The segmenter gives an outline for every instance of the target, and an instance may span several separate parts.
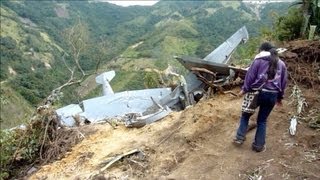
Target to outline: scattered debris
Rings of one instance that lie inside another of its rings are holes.
[[[229,93],[235,96],[237,95],[229,91],[224,92],[223,87],[238,85],[240,81],[234,81],[239,77],[243,79],[247,70],[228,65],[232,53],[239,44],[247,41],[249,37],[245,26],[241,28],[211,53],[203,59],[188,57],[174,57],[191,72],[185,77],[174,72],[170,68],[163,73],[178,76],[180,83],[172,90],[169,88],[147,89],[114,93],[109,83],[115,75],[114,71],[105,72],[96,77],[96,82],[103,85],[103,96],[82,101],[82,112],[79,105],[70,105],[56,110],[65,126],[73,126],[76,124],[82,124],[82,122],[77,122],[74,115],[79,115],[79,121],[87,121],[95,123],[107,119],[120,117],[127,127],[141,127],[145,125],[161,119],[169,114],[173,110],[180,110],[196,103],[206,94],[211,94],[216,92]]]
[[[320,112],[316,109],[309,109],[310,113],[303,113],[309,103],[313,104],[311,103],[316,99],[308,99],[309,102],[307,103],[306,97],[302,94],[300,87],[309,89],[315,93],[319,90],[320,86],[320,41],[316,40],[311,41],[303,40],[299,40],[286,43],[285,48],[289,50],[285,52],[280,55],[285,61],[288,67],[289,77],[292,81],[294,83],[294,87],[292,89],[292,93],[290,96],[292,99],[291,103],[294,103],[297,108],[295,115],[296,115],[298,121],[303,120],[309,124],[309,126],[315,129],[320,129]],[[319,101],[319,97],[317,97],[317,101]]]
[[[304,156],[306,161],[309,162],[319,161],[320,159],[320,153],[318,149],[314,150],[311,150],[304,152]]]
[[[307,107],[308,105],[305,98],[304,98],[301,90],[298,86],[298,85],[297,86],[296,83],[292,89],[292,94],[288,97],[293,99],[292,100],[290,103],[291,105],[291,103],[295,103],[297,108],[297,110],[296,110],[298,117],[301,114],[304,109],[304,107]]]
[[[125,119],[125,126],[128,127],[136,127],[136,128],[144,126],[144,125],[152,123],[160,119],[161,119],[166,116],[171,112],[171,109],[166,106],[165,108],[162,108],[157,111],[157,112],[143,116],[137,115],[135,112],[134,114],[130,116],[130,113],[127,117],[129,117]]]
[[[248,178],[250,180],[261,180],[263,179],[263,175],[265,171],[265,169],[269,167],[271,162],[275,160],[274,159],[270,159],[264,162],[259,166],[253,170],[253,172],[248,173],[247,179]]]
[[[38,169],[34,167],[31,167],[27,172],[28,176],[29,175],[37,171]]]
[[[289,131],[292,136],[294,136],[296,132],[297,119],[296,116],[293,116],[291,119],[290,124]]]
[[[296,111],[296,115],[293,115],[290,119],[289,133],[293,136],[295,135],[296,131],[297,122],[301,115],[302,111],[303,113],[304,107],[307,107],[307,103],[305,98],[303,96],[302,92],[298,86],[299,85],[295,84],[292,89],[292,94],[288,97],[292,99],[292,100],[289,104],[295,103],[296,107],[297,107]]]

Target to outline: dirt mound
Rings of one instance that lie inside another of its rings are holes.
[[[302,100],[305,99],[307,103],[301,119],[308,123],[310,127],[316,129],[320,129],[320,110],[316,104],[319,104],[320,100],[319,92],[320,84],[320,41],[297,40],[299,41],[291,41],[283,46],[288,49],[282,56],[284,60],[288,67],[289,77],[290,80],[289,85],[291,87],[295,85],[299,87],[306,88],[298,96],[303,96],[301,100]],[[299,106],[304,103],[301,101],[299,103],[295,103],[296,106]]]
[[[283,54],[283,58],[288,66],[288,71],[290,72],[289,76],[292,80],[305,86],[306,87],[319,88],[320,80],[320,41],[313,41],[302,40],[298,41],[293,41],[286,44],[285,46],[288,50]]]

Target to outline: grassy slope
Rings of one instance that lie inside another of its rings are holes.
[[[119,57],[116,63],[109,63],[102,66],[103,71],[116,70],[117,74],[115,79],[111,83],[115,91],[119,91],[144,88],[143,77],[143,70],[147,68],[152,68],[165,69],[169,63],[175,67],[181,67],[180,63],[174,60],[173,56],[178,55],[188,55],[195,56],[197,50],[203,44],[203,36],[206,34],[200,34],[201,26],[198,25],[199,20],[206,18],[213,21],[217,13],[221,13],[223,8],[230,8],[234,10],[239,10],[240,6],[239,2],[228,3],[222,2],[220,6],[215,6],[220,2],[202,2],[198,4],[187,3],[185,7],[180,7],[173,1],[170,5],[160,2],[163,4],[154,7],[149,16],[138,15],[129,21],[119,22],[117,27],[113,30],[104,26],[104,31],[110,33],[117,30],[117,34],[124,35],[123,37],[114,37],[109,40],[121,40],[129,37],[134,39],[134,34],[127,33],[127,28],[134,28],[145,31],[140,37],[125,50]],[[21,22],[15,20],[19,17],[11,10],[1,8],[1,24],[6,23],[1,30],[1,35],[11,36],[19,42],[22,42],[28,34],[21,28]],[[208,39],[209,48],[205,46],[208,52],[229,36],[232,30],[228,29],[229,32],[221,31],[217,34],[209,32],[217,29],[208,28],[203,32],[208,32],[208,36],[204,38]],[[47,33],[40,31],[39,41],[47,44],[61,51],[62,50],[52,39]],[[92,97],[99,95],[101,89],[94,85],[96,83],[90,83],[92,88],[88,88],[88,92],[84,93],[83,96]],[[49,52],[38,52],[34,58],[48,62],[54,58]],[[256,19],[248,12],[241,10],[241,14],[245,15],[241,18],[248,20]],[[19,43],[20,47],[24,47],[24,43]],[[144,29],[143,26],[151,26]],[[220,30],[226,27],[219,27]],[[92,17],[97,14],[91,14]],[[212,44],[213,41],[217,44]]]
[[[1,7],[1,37],[10,37],[14,39],[17,43],[19,46],[21,50],[26,51],[23,53],[27,53],[27,50],[34,47],[26,44],[26,39],[31,35],[30,32],[27,32],[26,29],[31,29],[29,30],[33,31],[40,33],[36,36],[36,39],[44,45],[49,47],[58,49],[58,51],[63,52],[63,49],[53,41],[47,33],[36,27],[33,27],[22,23],[19,19],[20,17],[16,13],[9,9],[5,7]],[[44,62],[52,61],[53,57],[52,52],[49,50],[40,50],[33,58],[33,59],[41,61],[46,61]],[[24,26],[25,28],[22,27]]]
[[[1,106],[0,110],[1,128],[2,129],[13,127],[24,122],[28,119],[29,119],[34,110],[28,102],[19,94],[8,86],[5,82],[1,82],[0,106]]]
[[[16,41],[18,48],[22,51],[21,57],[25,58],[26,60],[31,61],[31,64],[39,62],[39,61],[48,64],[52,63],[54,59],[53,51],[49,50],[51,48],[56,48],[59,52],[64,51],[61,47],[54,42],[46,32],[42,31],[36,27],[32,27],[28,25],[22,23],[19,19],[20,17],[16,13],[9,9],[5,7],[1,7],[1,37],[10,37]],[[1,111],[1,128],[9,128],[20,124],[26,121],[31,115],[33,111],[31,106],[16,90],[11,88],[9,83],[2,81],[1,84]],[[35,48],[26,43],[28,36],[31,36],[43,45],[43,46],[49,48],[46,50],[41,50],[30,55],[29,48]],[[25,30],[30,29],[35,32],[39,32],[39,34],[31,34]],[[10,74],[8,80],[15,78],[16,74]],[[37,69],[37,64],[30,66],[35,69]],[[29,66],[30,62],[26,65]],[[16,61],[15,59],[10,61]],[[9,61],[9,67],[11,62]],[[7,63],[4,65],[8,65]],[[13,71],[15,70],[13,67]]]
[[[174,56],[185,55],[195,56],[196,50],[202,42],[198,37],[199,33],[195,25],[197,15],[185,17],[180,13],[169,7],[163,6],[160,8],[165,8],[169,14],[164,14],[156,8],[152,13],[161,16],[167,16],[154,25],[154,30],[141,38],[143,40],[127,48],[120,56],[116,64],[123,70],[121,75],[126,74],[125,79],[117,78],[112,84],[117,91],[126,90],[127,86],[124,84],[137,79],[132,73],[134,72],[128,72],[126,71],[139,70],[150,68],[165,69],[169,64],[180,69],[184,68],[173,58]],[[235,9],[239,7],[239,3],[221,4],[225,7],[231,7]],[[214,7],[210,10],[216,10]],[[143,79],[139,80],[143,82]]]

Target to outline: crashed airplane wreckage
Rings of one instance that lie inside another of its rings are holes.
[[[73,126],[77,124],[79,119],[93,123],[118,118],[125,122],[126,127],[141,127],[145,125],[161,119],[169,114],[173,110],[180,110],[196,103],[209,91],[219,91],[225,86],[234,83],[237,77],[244,78],[246,70],[229,65],[231,55],[238,45],[247,41],[249,37],[246,27],[242,27],[233,35],[207,56],[203,59],[185,56],[181,57],[175,57],[180,63],[190,71],[186,77],[174,74],[180,78],[180,83],[175,89],[167,88],[147,89],[114,93],[109,83],[115,75],[114,71],[104,72],[96,78],[96,82],[103,85],[103,96],[85,100],[80,105],[72,104],[56,110],[62,124],[68,126]]]

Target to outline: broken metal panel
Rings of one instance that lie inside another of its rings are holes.
[[[188,73],[185,79],[186,79],[187,85],[187,89],[190,91],[188,92],[193,92],[201,87],[202,82],[199,80],[198,79],[195,74],[190,72],[191,73]]]
[[[176,59],[185,67],[190,70],[195,67],[199,68],[203,68],[213,72],[218,73],[217,75],[221,75],[228,76],[230,75],[230,69],[235,70],[233,71],[237,74],[241,74],[241,76],[245,75],[247,70],[240,68],[239,68],[232,66],[226,65],[228,64],[217,63],[209,61],[204,61],[201,59],[193,57],[184,56],[182,57],[177,57]]]
[[[117,93],[113,95],[104,96],[90,99],[83,101],[84,108],[84,112],[82,115],[86,117],[89,121],[94,122],[101,120],[115,117],[119,116],[123,116],[129,113],[137,113],[142,114],[146,109],[154,104],[151,96],[154,100],[154,101],[158,102],[164,97],[171,93],[170,88],[159,88],[157,89],[151,89],[132,91],[128,91]]]
[[[115,71],[107,71],[109,72],[105,72],[96,77],[96,83],[101,84],[102,84],[103,90],[103,94],[104,96],[114,94],[113,90],[109,82],[115,77]]]
[[[235,49],[241,42],[245,42],[249,39],[249,35],[247,30],[245,26],[244,26],[241,28],[228,39],[217,48],[204,58],[205,61],[209,61],[217,63],[221,63],[228,64],[232,53]]]
[[[139,115],[135,113],[127,114],[125,120],[125,126],[128,127],[136,127],[138,128],[143,126],[147,124],[150,124],[159,120],[165,117],[172,112],[170,108],[166,106],[165,108],[159,108],[157,112],[143,116],[139,116]]]
[[[160,100],[159,104],[163,105],[162,106],[166,105],[170,107],[170,108],[174,108],[175,110],[174,105],[176,105],[180,100],[179,98],[182,92],[183,91],[181,86],[177,86],[171,93],[166,96],[165,96]]]
[[[75,121],[73,117],[74,116],[83,112],[79,105],[75,104],[70,104],[70,105],[57,109],[56,112],[58,115],[60,119],[62,124],[68,126],[74,126],[76,122]]]
[[[161,109],[157,112],[153,114],[147,115],[144,117],[139,118],[141,119],[145,119],[146,123],[146,124],[150,124],[159,120],[163,118],[168,115],[168,114],[172,112],[171,109],[166,106],[164,109]]]
[[[215,63],[216,62],[206,61],[201,60],[203,59],[193,57],[183,56],[182,57],[178,57],[177,60],[185,67],[190,70],[192,70],[193,67],[204,68],[210,70],[210,71],[228,75],[229,73],[229,68],[227,64]]]

